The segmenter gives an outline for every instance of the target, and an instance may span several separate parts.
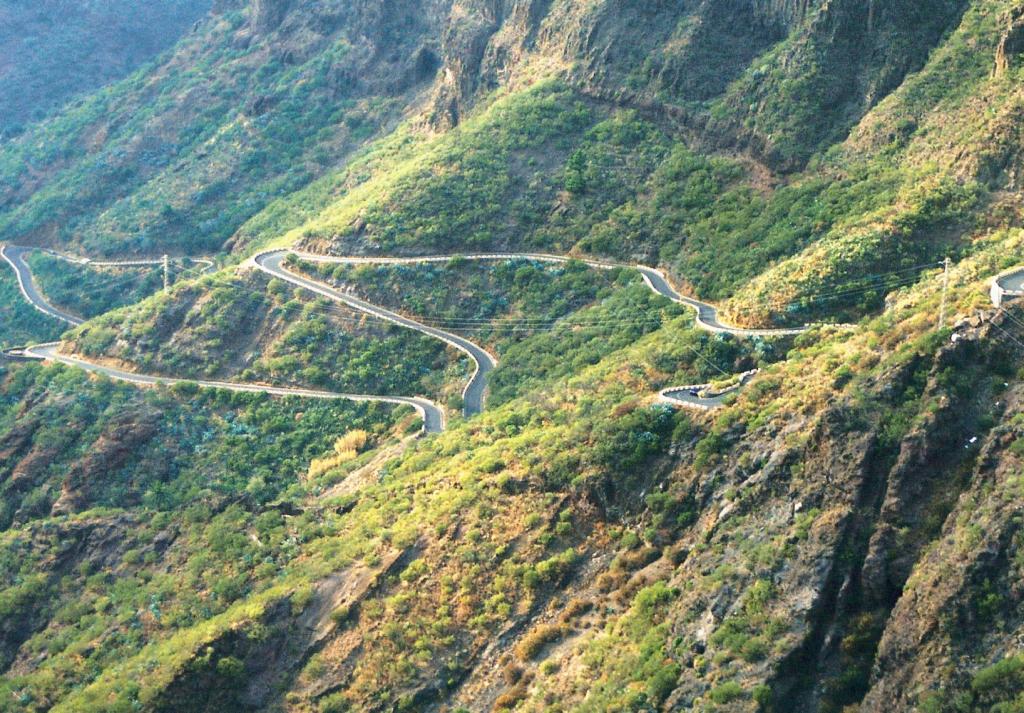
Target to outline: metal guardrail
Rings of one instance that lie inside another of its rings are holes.
[[[0,358],[9,361],[24,362],[39,361],[40,357],[34,356],[27,352],[30,347],[24,346],[22,347],[16,347],[0,350]]]
[[[659,401],[675,406],[680,406],[708,411],[722,406],[716,400],[740,390],[755,376],[759,373],[759,368],[738,374],[739,382],[718,391],[709,391],[711,384],[701,384],[669,387],[659,391]],[[698,395],[692,396],[693,400],[674,398],[672,394],[687,393],[697,391]]]

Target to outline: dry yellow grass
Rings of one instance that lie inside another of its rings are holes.
[[[307,477],[313,479],[354,459],[365,446],[368,440],[368,433],[362,430],[356,430],[348,433],[337,440],[334,445],[334,453],[322,458],[314,459],[309,466]]]

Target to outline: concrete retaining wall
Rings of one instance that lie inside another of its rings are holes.
[[[1004,287],[1002,281],[1009,276],[1021,273],[1024,269],[1020,267],[1016,267],[1005,271],[993,278],[990,289],[990,297],[993,304],[997,308],[1002,306],[1004,302],[1009,299],[1024,296],[1024,290],[1011,290]]]

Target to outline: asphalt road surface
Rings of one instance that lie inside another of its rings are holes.
[[[265,393],[271,395],[285,397],[289,396],[324,399],[342,399],[360,402],[379,402],[412,406],[424,420],[424,430],[429,433],[438,433],[444,431],[445,419],[442,408],[427,399],[408,397],[390,397],[355,394],[346,394],[314,390],[206,380],[197,380],[144,375],[90,362],[77,357],[59,353],[60,343],[49,343],[19,350],[27,357],[73,366],[92,373],[104,375],[112,379],[145,386],[164,385],[170,386],[182,383],[194,383],[203,388],[213,388],[246,393]]]
[[[9,263],[14,270],[22,293],[26,300],[38,310],[43,313],[74,326],[82,324],[85,320],[59,309],[48,302],[38,289],[33,279],[30,268],[23,258],[26,253],[31,252],[36,248],[15,246],[3,246],[0,250],[0,256]]]
[[[345,258],[334,258],[294,253],[290,250],[276,250],[258,255],[252,260],[258,268],[275,277],[373,316],[442,340],[467,354],[475,362],[475,371],[463,392],[464,413],[468,416],[482,413],[486,390],[486,376],[497,366],[497,359],[483,348],[468,340],[455,334],[429,326],[330,287],[321,282],[310,279],[289,270],[282,264],[291,253],[303,259],[312,259],[322,262],[351,262]]]
[[[274,276],[345,304],[364,312],[441,339],[465,352],[476,362],[477,368],[464,393],[465,415],[479,414],[483,410],[487,375],[496,365],[496,359],[477,345],[455,334],[431,327],[328,287],[322,283],[299,275],[283,266],[289,254],[310,262],[350,264],[414,264],[448,262],[454,259],[486,261],[522,259],[556,263],[564,263],[577,260],[597,269],[627,268],[639,271],[646,285],[654,292],[674,302],[688,306],[696,312],[696,323],[698,327],[714,333],[725,333],[743,337],[754,336],[780,336],[800,334],[808,328],[768,329],[747,329],[721,323],[715,306],[695,299],[683,296],[676,291],[662,272],[652,267],[539,253],[488,253],[411,257],[388,257],[366,256],[343,257],[304,253],[281,248],[257,255],[252,261],[258,268]],[[702,409],[716,408],[723,404],[728,393],[706,398],[689,393],[695,387],[682,387],[662,392],[661,398],[670,403]]]
[[[569,262],[578,258],[540,253],[492,253],[415,257],[340,257],[301,253],[286,248],[259,254],[251,260],[254,265],[270,275],[370,315],[442,340],[467,354],[475,363],[475,371],[463,392],[464,413],[469,416],[482,412],[486,395],[487,376],[497,365],[496,358],[480,346],[456,334],[429,326],[335,289],[321,282],[305,277],[286,268],[284,262],[291,254],[308,261],[350,264],[405,264],[447,262],[453,259],[490,260],[524,259],[560,263]],[[204,387],[312,398],[340,398],[357,401],[374,401],[411,405],[423,418],[425,432],[432,433],[443,431],[446,425],[443,409],[429,400],[416,397],[393,397],[339,393],[261,385],[148,376],[100,365],[59,353],[57,343],[11,351],[21,357],[56,361],[127,382],[146,385],[192,382]],[[601,269],[625,268],[638,270],[649,288],[670,300],[695,309],[697,326],[709,331],[744,336],[774,336],[798,334],[807,329],[749,329],[731,326],[719,321],[716,307],[707,303],[680,295],[661,271],[651,267],[585,259],[580,259],[584,264]],[[44,313],[73,325],[81,324],[83,320],[50,304],[35,285],[30,269],[23,256],[35,248],[4,246],[0,254],[14,269],[23,295],[35,308]],[[659,394],[662,401],[705,410],[722,406],[729,394],[741,386],[714,396],[700,396],[706,385],[669,388]],[[122,263],[92,263],[97,265],[112,264],[153,264],[160,261],[126,261]],[[65,258],[75,262],[89,263],[87,259]],[[1009,279],[1018,278],[1024,286],[1024,272]]]
[[[1024,267],[1014,271],[1000,275],[997,279],[998,284],[1008,293],[1020,293],[1024,292]],[[1013,294],[1008,296],[1017,296]]]
[[[290,252],[302,259],[310,261],[349,264],[410,264],[448,262],[454,259],[486,261],[521,259],[558,263],[577,261],[598,269],[612,269],[617,268],[634,269],[639,272],[650,289],[672,301],[692,308],[697,314],[697,326],[711,332],[732,334],[738,336],[776,336],[795,335],[807,331],[807,327],[774,329],[751,329],[733,326],[719,321],[717,308],[713,305],[678,293],[660,270],[647,266],[541,253],[487,253],[413,257],[377,257],[373,256],[341,257],[304,253],[287,250],[270,252],[265,255]]]
[[[699,394],[707,385],[685,387],[675,387],[663,390],[660,394],[660,399],[665,402],[704,410],[709,410],[723,406],[728,396],[737,389],[733,389],[712,397],[704,397]],[[697,394],[691,393],[697,390]]]
[[[216,381],[187,379],[144,375],[86,361],[80,358],[59,353],[59,343],[52,343],[8,351],[12,357],[24,359],[35,359],[60,363],[117,380],[140,385],[171,385],[188,382],[197,383],[200,387],[224,389],[237,392],[262,393],[278,396],[292,396],[308,398],[337,399],[365,402],[379,402],[412,406],[424,421],[424,431],[428,433],[440,433],[446,428],[446,418],[442,408],[428,399],[413,397],[392,397],[357,394],[348,394],[293,388]],[[4,246],[0,250],[0,254],[14,269],[23,295],[30,304],[43,313],[74,325],[82,324],[83,320],[52,306],[36,287],[29,267],[24,258],[24,254],[36,248]]]

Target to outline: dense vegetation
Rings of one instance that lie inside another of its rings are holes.
[[[163,288],[163,272],[160,266],[128,267],[93,267],[71,263],[45,253],[32,252],[26,258],[38,287],[52,304],[85,318],[94,317],[124,306],[134,304]],[[168,271],[170,283],[197,277],[206,266],[184,264],[180,261],[174,261]]]
[[[66,325],[44,315],[33,308],[21,295],[14,272],[4,263],[0,268],[0,347],[4,348],[54,340],[63,332]]]
[[[557,266],[528,260],[509,260],[490,264],[458,259],[443,263],[350,266],[296,261],[296,267],[341,286],[351,286],[373,303],[389,306],[482,343],[495,344],[500,363],[490,380],[490,403],[500,404],[552,381],[576,374],[683,314],[686,310],[656,295],[630,269],[598,270],[574,261]],[[686,364],[706,382],[751,368],[755,363],[772,361],[784,352],[775,345],[760,339],[750,351],[728,336],[715,337],[686,329],[664,369],[671,372]]]
[[[268,503],[281,495],[307,467],[310,459],[326,451],[333,440],[351,429],[366,428],[382,435],[391,422],[390,407],[275,400],[264,396],[189,389],[187,384],[167,391],[144,391],[108,382],[92,381],[80,372],[64,368],[22,367],[5,371],[4,412],[2,419],[11,455],[0,470],[6,486],[1,521],[6,527],[50,514],[54,499],[70,494],[79,499],[72,511],[93,507],[149,507],[159,510],[176,510],[217,494],[231,498],[241,493],[259,503]],[[21,472],[17,483],[11,480],[11,469],[27,454],[37,455],[35,467]],[[104,477],[96,481],[80,459],[88,451]],[[24,399],[41,401],[31,410],[20,413],[18,407]],[[73,410],[65,408],[68,397],[75,395]],[[63,476],[65,493],[54,487]],[[131,464],[118,472],[118,461]],[[78,462],[79,473],[68,465]]]
[[[408,55],[379,56],[380,66],[363,67],[360,53],[353,49],[363,40],[360,27],[344,25],[328,6],[303,18],[317,29],[307,33],[297,26],[285,52],[261,38],[261,29],[233,2],[226,12],[213,15],[153,66],[91,95],[4,146],[0,154],[0,233],[13,242],[26,242],[54,228],[61,241],[79,243],[88,255],[167,252],[199,254],[216,252],[244,221],[277,198],[304,186],[393,120],[403,103],[401,98],[430,76]],[[386,21],[375,41],[393,43],[392,52],[416,43],[416,27],[409,38],[387,33]],[[356,73],[379,74],[356,86],[348,79]]]
[[[530,260],[473,261],[456,258],[446,263],[416,263],[404,265],[335,265],[297,260],[294,267],[337,286],[350,286],[371,303],[385,306],[447,330],[462,333],[479,343],[496,343],[503,352],[504,346],[521,340],[541,330],[550,329],[560,320],[594,302],[606,299],[625,286],[641,282],[638,274],[622,269],[607,271],[594,269],[580,262],[554,264]]]
[[[990,307],[987,282],[1024,251],[1019,133],[1024,23],[1014,0],[644,3],[369,3],[260,0],[247,7],[228,3],[159,64],[30,129],[0,155],[0,235],[82,243],[110,252],[231,247],[231,262],[270,242],[345,255],[528,249],[606,256],[662,266],[683,289],[724,301],[726,318],[752,325],[827,320],[794,338],[742,339],[695,330],[690,313],[655,295],[630,272],[512,262],[366,267],[300,266],[403,313],[471,329],[499,354],[486,412],[419,439],[414,414],[381,406],[297,402],[179,388],[139,391],[58,368],[11,365],[0,389],[0,665],[0,711],[363,711],[654,711],[1009,711],[1021,708],[1024,461],[1024,312]],[[64,348],[149,371],[435,397],[455,407],[469,365],[438,341],[377,323],[250,271],[230,268],[97,317],[70,335]],[[719,381],[757,366],[761,373],[712,412],[674,409],[654,395],[665,386]],[[954,259],[946,281],[935,279],[943,257]]]
[[[315,247],[328,240],[347,253],[365,244],[383,252],[430,253],[517,248],[563,252],[576,249],[591,255],[670,266],[674,275],[704,298],[724,299],[775,263],[777,279],[760,283],[752,301],[765,307],[734,307],[729,315],[740,323],[801,323],[822,317],[847,318],[880,308],[886,290],[918,276],[911,268],[932,264],[957,249],[927,238],[943,226],[960,222],[978,205],[980,187],[934,179],[922,185],[918,170],[894,167],[888,154],[873,160],[837,158],[813,173],[770,188],[750,184],[752,176],[741,161],[703,155],[673,141],[663,128],[632,111],[611,111],[592,105],[560,82],[546,82],[498,101],[484,112],[433,142],[408,150],[408,158],[391,158],[389,144],[384,144],[377,172],[289,235]],[[843,236],[869,225],[874,231],[855,252]],[[892,229],[879,230],[874,223],[899,205]],[[886,240],[898,229],[901,240]]]
[[[275,280],[268,281],[261,276],[223,273],[178,285],[168,294],[159,293],[136,309],[109,312],[69,334],[72,346],[86,356],[123,360],[142,372],[191,377],[212,377],[319,388],[348,393],[439,396],[461,391],[469,366],[454,354],[449,356],[443,343],[408,330],[372,319],[358,312],[343,309],[324,299],[311,300],[307,293]]]
[[[416,424],[407,409],[336,402],[275,401],[266,397],[187,389],[150,391],[93,380],[74,370],[22,366],[4,370],[0,423],[0,447],[7,454],[0,469],[4,481],[2,563],[3,665],[10,668],[16,648],[55,655],[34,673],[4,677],[4,710],[47,710],[66,686],[93,679],[97,672],[132,654],[146,641],[231,610],[233,603],[274,585],[307,540],[323,532],[316,513],[301,514],[302,481],[311,458],[327,451],[333,441],[354,429],[363,431],[365,448],[393,439],[395,421]],[[53,562],[48,543],[52,537],[72,548]]]
[[[382,567],[402,552],[409,553],[376,595],[341,605],[331,620],[329,644],[315,655],[298,653],[301,670],[286,674],[299,690],[315,680],[346,680],[345,691],[323,698],[322,710],[336,710],[385,688],[401,693],[444,674],[438,667],[463,646],[481,651],[509,621],[531,621],[507,666],[514,681],[505,700],[531,700],[543,691],[591,691],[594,709],[637,708],[668,699],[694,644],[669,638],[664,622],[725,585],[746,592],[694,666],[716,684],[706,691],[707,701],[771,700],[771,690],[747,683],[766,663],[777,660],[794,642],[801,623],[785,616],[794,593],[785,579],[769,584],[795,563],[813,561],[827,544],[837,502],[767,526],[742,504],[763,497],[770,483],[741,485],[726,463],[757,469],[760,436],[742,440],[739,435],[769,432],[835,393],[826,378],[832,361],[852,347],[846,335],[819,333],[808,339],[734,406],[707,425],[636,398],[665,380],[694,379],[705,364],[686,349],[672,324],[564,378],[556,378],[389,463],[352,498],[349,488],[338,491],[340,516],[329,515],[324,536],[302,545],[313,560],[299,559],[288,575],[289,587],[249,597],[249,604],[127,660],[65,704],[73,710],[89,710],[103,701],[181,695],[213,680],[230,692],[222,676],[234,669],[256,675],[262,653],[320,594],[301,594],[312,572]],[[905,363],[927,363],[939,345],[918,313],[918,302],[939,299],[934,289],[907,296],[893,313],[874,321],[856,345],[882,334],[888,343],[908,346],[838,389],[854,419],[874,420],[896,412],[879,406],[905,399],[904,422],[886,422],[888,443],[899,443],[935,397],[923,383],[911,383],[904,393],[867,393],[873,380]],[[705,516],[689,484],[692,477],[718,489],[740,509],[728,527],[705,541],[699,524]],[[580,661],[601,678],[577,690],[554,657],[561,641],[586,637]],[[331,664],[346,649],[349,631],[369,646],[351,674]],[[825,485],[799,474],[799,463],[814,463],[816,448],[807,442],[791,472],[805,496]],[[150,679],[139,690],[120,684],[153,665],[175,677],[154,689]],[[972,299],[976,283],[958,283],[955,300]],[[322,475],[329,484],[352,470],[344,463]],[[664,459],[671,448],[685,449],[685,459]],[[668,579],[648,578],[678,566],[681,571]],[[608,547],[616,556],[612,563],[597,554]],[[608,602],[598,614],[591,610],[593,600]],[[351,564],[351,552],[364,552],[359,565]],[[565,406],[552,411],[544,406],[547,399]],[[503,545],[511,537],[520,543],[510,551]],[[317,502],[330,506],[330,489]],[[714,487],[705,478],[726,478]]]

